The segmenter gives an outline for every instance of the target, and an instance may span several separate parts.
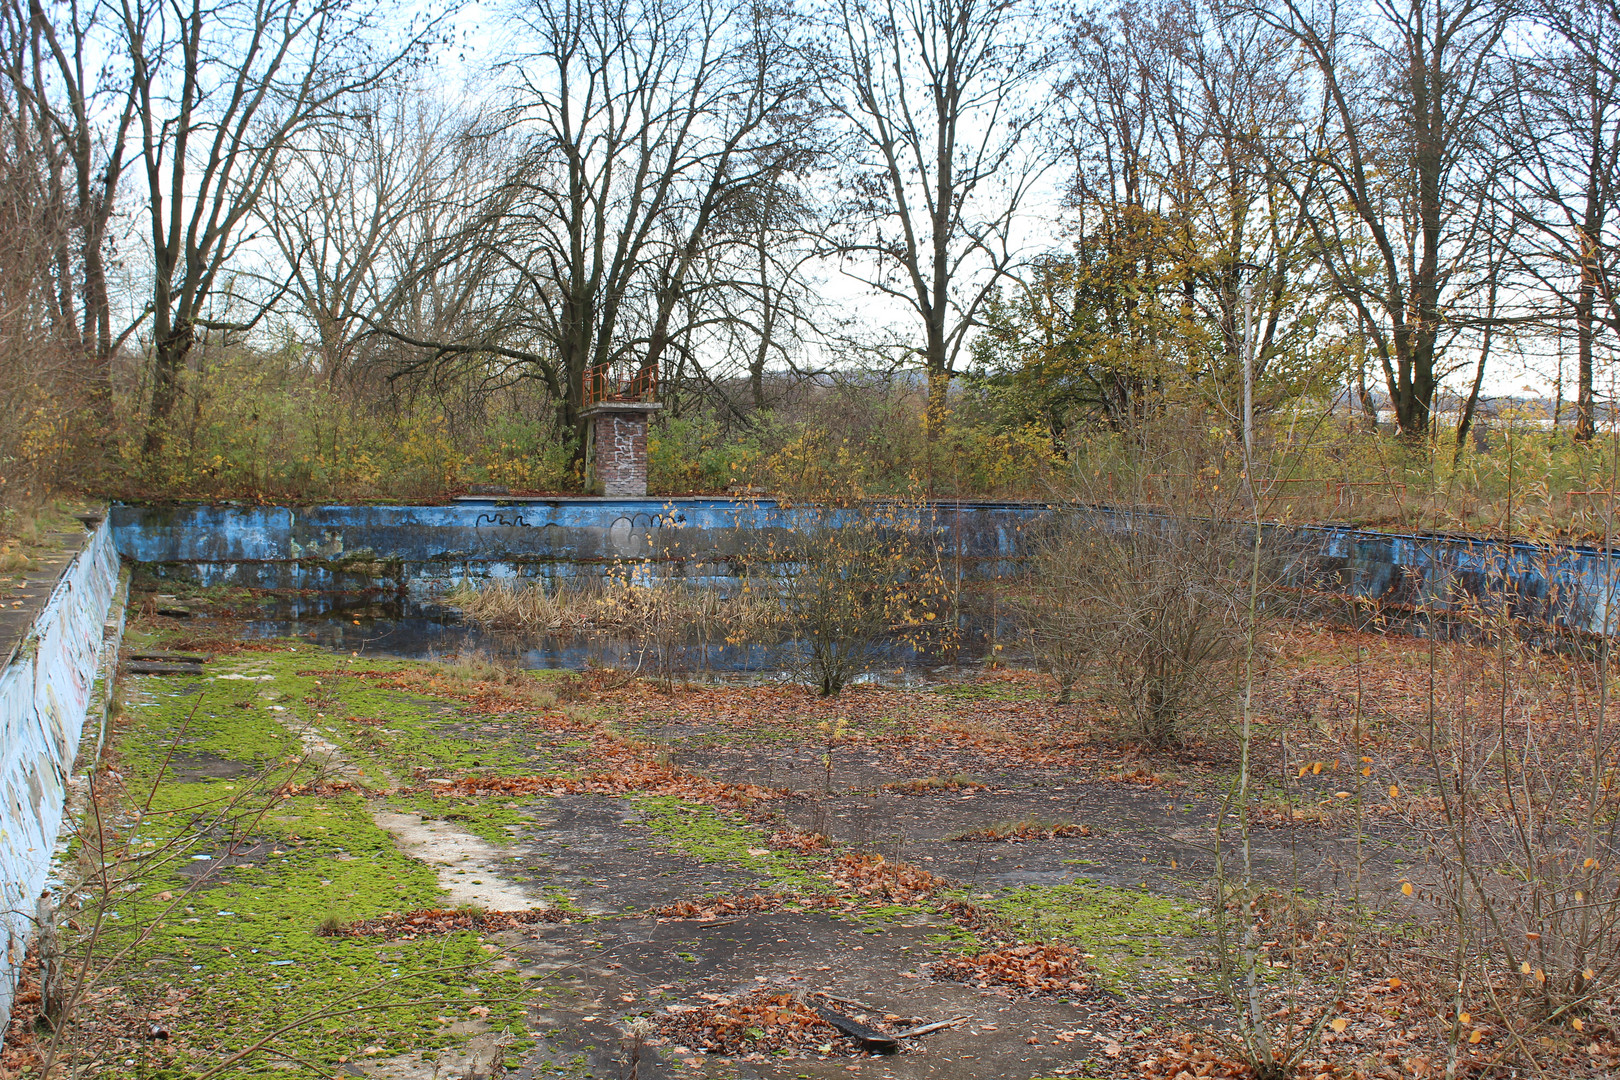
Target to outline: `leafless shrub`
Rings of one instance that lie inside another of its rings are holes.
[[[781,536],[767,535],[754,543],[748,555],[749,589],[763,598],[778,619],[780,636],[789,642],[788,662],[800,679],[816,687],[823,696],[837,695],[852,678],[866,670],[880,641],[897,640],[919,648],[954,633],[954,593],[943,571],[929,513],[923,507],[905,502],[864,502],[821,511],[820,517]]]
[[[1251,533],[1229,522],[1187,514],[1125,509],[1104,520],[1081,511],[1059,513],[1038,542],[1023,607],[1036,653],[1058,678],[1060,701],[1067,701],[1076,678],[1085,667],[1096,666],[1106,674],[1099,689],[1133,736],[1157,747],[1177,742],[1187,722],[1223,709],[1232,701],[1234,671],[1244,648]]]
[[[1612,1027],[1620,1018],[1615,995],[1620,983],[1620,734],[1613,715],[1612,636],[1548,643],[1528,627],[1522,613],[1533,608],[1506,560],[1501,571],[1489,571],[1477,596],[1427,592],[1421,616],[1436,626],[1447,619],[1468,624],[1468,647],[1445,648],[1432,636],[1422,648],[1424,700],[1397,735],[1418,752],[1404,767],[1377,755],[1362,758],[1368,773],[1388,772],[1389,798],[1424,844],[1424,862],[1407,868],[1391,901],[1419,929],[1407,975],[1429,1002],[1437,1033],[1446,1046],[1445,1076],[1463,1075],[1487,1030],[1499,1056],[1537,1075],[1558,1074],[1553,1036]],[[1515,515],[1512,430],[1508,432],[1510,490],[1502,532],[1520,539],[1524,525]],[[1602,568],[1598,610],[1613,611],[1615,566]],[[1612,550],[1616,509],[1611,499],[1601,516],[1604,550]],[[1541,566],[1539,577],[1555,582],[1549,567]]]
[[[1485,1016],[1503,1024],[1516,1055],[1535,1057],[1542,1025],[1571,1030],[1615,1022],[1615,991],[1620,982],[1620,794],[1613,781],[1620,772],[1620,742],[1609,696],[1605,642],[1590,656],[1573,660],[1526,643],[1510,618],[1500,618],[1493,650],[1441,654],[1430,643],[1430,703],[1411,739],[1423,752],[1418,766],[1391,777],[1390,794],[1425,839],[1428,856],[1399,882],[1395,906],[1422,925],[1421,962],[1405,974],[1442,1006],[1437,1017],[1454,1072]]]

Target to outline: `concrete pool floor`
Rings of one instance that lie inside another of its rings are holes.
[[[483,665],[362,659],[284,640],[248,642],[217,626],[151,616],[132,622],[128,648],[212,646],[203,676],[127,678],[111,756],[127,794],[150,808],[128,826],[134,860],[147,845],[172,857],[147,864],[123,897],[103,897],[125,923],[145,926],[139,964],[106,972],[111,993],[79,1030],[88,1054],[186,1075],[241,1052],[273,1076],[623,1076],[638,1016],[651,1022],[640,1077],[1033,1077],[1138,1075],[1136,1058],[1174,1031],[1224,1024],[1209,974],[1206,916],[1221,788],[1230,763],[1218,747],[1145,762],[1132,749],[1078,735],[1074,716],[1047,704],[1046,680],[1029,672],[991,672],[923,688],[859,688],[829,702],[790,686],[656,686],[610,673],[512,672]],[[1255,856],[1268,880],[1328,896],[1393,880],[1409,857],[1399,837],[1335,826],[1256,831]],[[694,1014],[718,1026],[763,993],[823,1005],[885,1030],[958,1020],[878,1055],[830,1028],[756,1027],[706,1048],[691,1036]],[[1065,950],[1077,973],[1066,989],[1034,991],[1018,976],[951,977],[934,966],[952,957],[1032,945]],[[513,926],[441,926],[458,907],[465,913],[545,910],[547,919]],[[1070,833],[1026,842],[964,842],[962,834],[1021,823]],[[415,924],[388,921],[415,912],[442,913]],[[143,1039],[159,1023],[173,1036]]]

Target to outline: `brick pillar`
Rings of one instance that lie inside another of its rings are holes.
[[[647,431],[650,414],[660,408],[659,404],[642,402],[602,402],[583,414],[592,421],[591,489],[605,496],[640,497],[647,493]]]

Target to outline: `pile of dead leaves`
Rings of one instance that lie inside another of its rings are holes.
[[[875,854],[844,853],[838,856],[829,870],[830,880],[840,891],[882,899],[895,903],[908,903],[929,897],[947,885],[946,880],[927,871],[904,863],[892,863]]]
[[[431,789],[435,795],[454,797],[459,796],[553,794],[601,794],[608,795],[637,794],[675,797],[728,809],[746,808],[758,801],[783,798],[787,791],[750,784],[728,784],[645,759],[625,761],[611,772],[597,772],[578,777],[473,775],[463,777],[447,784],[434,784]]]
[[[696,1006],[673,1006],[657,1022],[658,1035],[677,1044],[714,1053],[732,1055],[818,1046],[837,1041],[842,1037],[811,1008],[791,994],[759,990],[739,999],[704,993],[705,1004]]]
[[[1084,967],[1076,951],[1066,946],[1022,944],[1006,946],[941,961],[932,966],[933,973],[943,979],[1009,986],[1032,993],[1079,993],[1089,989],[1089,984],[1083,980]]]
[[[1181,781],[1169,781],[1164,777],[1141,766],[1137,767],[1131,770],[1127,771],[1122,768],[1119,772],[1103,776],[1104,781],[1145,786],[1185,786]]]
[[[31,954],[24,959],[21,977],[13,1001],[9,1028],[0,1032],[0,1077],[9,1080],[16,1077],[32,1075],[39,1062],[39,1048],[36,1044],[36,1032],[34,1021],[38,1017],[41,1000],[37,978],[37,958]]]
[[[349,670],[345,669],[301,670],[297,675],[324,678],[345,677],[372,681],[390,689],[460,701],[475,711],[487,715],[501,715],[513,713],[532,713],[541,708],[542,694],[549,688],[521,673],[506,681],[473,680],[465,681],[452,678],[442,670],[425,668],[388,671]]]
[[[884,790],[903,795],[918,795],[944,791],[954,792],[978,789],[988,790],[988,785],[973,779],[964,777],[937,777],[911,779],[900,782],[891,782],[881,785]]]
[[[832,846],[832,842],[825,834],[786,829],[773,832],[768,842],[771,847],[783,850],[790,850],[806,854],[812,854],[828,851]]]
[[[991,826],[952,836],[951,840],[959,842],[1010,842],[1017,843],[1057,838],[1092,835],[1088,826],[1065,823],[1044,823],[1033,819],[1003,825]]]
[[[405,939],[470,929],[482,932],[496,932],[539,923],[567,922],[571,917],[569,912],[553,908],[514,912],[428,909],[404,913],[390,914],[341,926],[324,926],[317,932],[323,936],[358,937],[381,936],[396,939]]]
[[[692,900],[682,900],[653,910],[652,914],[661,919],[690,920],[710,920],[779,909],[790,899],[780,894],[754,894],[745,896],[726,896]]]
[[[324,796],[362,790],[359,786],[349,780],[324,780],[305,783],[286,783],[276,788],[276,794],[286,798],[297,796]]]
[[[1140,1064],[1141,1075],[1146,1080],[1194,1080],[1198,1078],[1234,1078],[1251,1076],[1251,1072],[1247,1066],[1229,1060],[1223,1055],[1197,1045],[1190,1034],[1182,1033],[1171,1036],[1171,1045]]]
[[[652,911],[653,915],[661,919],[678,920],[710,920],[748,915],[761,912],[778,910],[786,906],[802,909],[810,908],[841,907],[846,903],[843,898],[831,896],[809,897],[784,894],[753,894],[741,896],[737,895],[678,901]]]

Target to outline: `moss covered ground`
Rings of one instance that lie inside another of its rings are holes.
[[[98,851],[118,877],[102,890],[88,884],[68,938],[98,974],[68,1043],[98,1077],[176,1078],[218,1074],[290,1077],[619,1076],[623,1034],[639,1015],[661,1024],[669,1006],[707,1008],[758,987],[839,992],[923,1020],[970,1014],[978,1025],[931,1035],[932,1073],[903,1056],[880,1067],[845,1049],[776,1052],[876,1075],[1116,1076],[1089,1033],[1167,1032],[1209,946],[1196,854],[1176,836],[1212,818],[1213,806],[1108,743],[1076,736],[1072,716],[1052,711],[1038,677],[1001,671],[941,688],[853,690],[831,703],[791,689],[646,683],[616,675],[520,672],[484,661],[436,663],[337,654],[295,641],[240,642],[239,622],[144,618],[132,622],[127,647],[209,652],[204,676],[125,677],[102,782],[104,828],[70,852],[66,868],[95,866]],[[1002,948],[1069,948],[1092,991],[1043,994],[1036,983],[935,977],[934,962]],[[654,1039],[658,1069],[692,1075],[800,1075],[796,1072]],[[1084,833],[1020,843],[964,843],[956,839],[988,823],[1039,818],[1086,824]],[[479,909],[550,913],[526,924],[483,921]]]
[[[1050,886],[1027,885],[1003,889],[978,902],[983,909],[1003,921],[1020,937],[1075,945],[1111,986],[1118,987],[1134,976],[1182,974],[1185,948],[1201,933],[1196,904],[1147,890],[1114,887],[1079,878],[1070,883]]]
[[[513,757],[430,731],[438,703],[404,701],[360,682],[330,693],[333,676],[310,673],[330,661],[301,645],[214,661],[207,677],[134,680],[127,687],[115,748],[126,810],[140,809],[129,831],[126,869],[139,872],[134,889],[112,899],[97,950],[104,957],[126,951],[137,964],[108,974],[131,999],[176,1002],[175,1015],[208,1017],[205,1030],[175,1024],[170,1038],[145,1049],[175,1076],[207,1068],[264,1039],[266,1051],[231,1069],[236,1074],[317,1075],[350,1061],[395,1054],[433,1055],[463,1036],[453,1029],[468,1018],[520,1034],[507,1049],[515,1056],[525,1051],[526,980],[501,966],[478,934],[470,931],[400,941],[322,936],[322,928],[443,905],[443,893],[432,869],[401,851],[373,819],[366,789],[380,789],[402,765],[454,771],[475,760],[515,762]],[[383,752],[348,715],[385,718],[390,752]],[[133,1065],[106,1064],[106,1075],[152,1075],[158,1061],[129,1058]],[[297,795],[304,786],[339,780],[354,788]],[[364,670],[387,671],[392,665],[366,663]]]

